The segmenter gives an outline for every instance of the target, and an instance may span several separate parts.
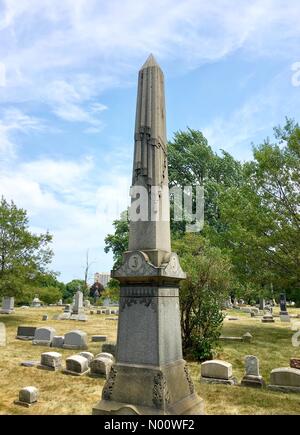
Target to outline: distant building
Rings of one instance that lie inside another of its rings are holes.
[[[94,282],[96,283],[100,283],[105,288],[110,280],[111,278],[111,277],[110,273],[106,272],[101,272],[103,273],[95,273],[94,278]]]

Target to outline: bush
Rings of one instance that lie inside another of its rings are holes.
[[[187,279],[181,283],[180,290],[180,300],[181,322],[183,349],[185,355],[190,355],[201,361],[212,359],[214,350],[218,344],[223,321],[223,315],[221,309],[222,304],[228,296],[231,282],[232,282],[231,271],[231,266],[227,257],[217,248],[211,247],[208,241],[202,237],[196,234],[188,234],[174,242],[174,250],[178,252],[183,270],[187,273]]]

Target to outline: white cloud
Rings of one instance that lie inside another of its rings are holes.
[[[17,109],[13,108],[8,108],[10,109],[5,109],[0,117],[0,161],[5,161],[10,159],[14,157],[16,152],[16,144],[13,137],[16,132],[30,133],[28,132],[35,130],[39,130],[43,128],[42,122],[38,119],[34,117],[25,114],[21,111]]]
[[[0,87],[2,87],[6,86],[6,68],[4,64],[0,62]]]
[[[16,204],[28,211],[32,230],[42,232],[49,230],[54,237],[53,245],[55,256],[52,268],[59,271],[63,270],[62,279],[67,280],[81,276],[86,250],[90,248],[91,258],[97,260],[94,271],[100,267],[109,270],[112,262],[111,256],[104,254],[104,238],[112,229],[112,223],[127,206],[129,202],[129,179],[121,176],[112,169],[102,172],[101,176],[107,183],[99,186],[93,176],[95,168],[93,160],[88,156],[76,161],[43,159],[35,160],[28,163],[17,163],[0,171],[0,193],[8,200],[13,199]]]
[[[166,0],[140,1],[132,0],[90,1],[78,0],[45,0],[41,2],[37,0],[10,0],[4,2],[3,20],[0,24],[0,37],[7,41],[0,49],[0,61],[4,62],[9,72],[8,91],[4,98],[11,98],[11,87],[19,87],[18,95],[28,99],[39,98],[44,89],[57,79],[64,76],[64,82],[69,83],[70,75],[81,74],[88,69],[94,70],[92,83],[87,80],[85,85],[87,94],[93,89],[98,93],[107,88],[127,81],[149,52],[154,52],[160,60],[176,62],[180,69],[195,67],[203,63],[221,59],[237,50],[243,50],[245,55],[289,58],[299,52],[300,22],[300,10],[298,0],[255,0],[251,2],[242,2],[238,0],[217,0],[210,2],[203,0],[189,0],[183,1]],[[77,99],[77,88],[73,89],[65,89],[71,98]],[[82,118],[82,113],[73,111],[75,116]]]
[[[45,91],[44,89],[43,97],[51,107],[53,112],[60,118],[69,122],[80,122],[90,124],[95,132],[101,131],[102,126],[102,122],[99,118],[99,113],[100,113],[108,108],[106,106],[98,102],[89,102],[89,100],[93,98],[95,91],[93,88],[94,85],[89,77],[80,75],[76,79],[73,83],[67,82],[63,80],[56,80],[47,84]]]
[[[252,143],[254,138],[263,141],[272,130],[273,127],[280,123],[284,123],[285,116],[300,119],[299,100],[299,89],[293,88],[290,82],[290,71],[288,67],[286,70],[271,79],[267,86],[256,93],[251,95],[241,106],[224,118],[220,117],[216,118],[208,125],[203,130],[203,134],[208,140],[211,146],[217,149],[223,149],[235,154],[239,159],[249,159],[253,155],[249,146]]]

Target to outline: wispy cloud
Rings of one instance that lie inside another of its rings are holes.
[[[283,122],[286,116],[291,117],[300,116],[299,104],[300,90],[292,87],[290,69],[286,67],[286,70],[276,76],[271,78],[267,86],[248,97],[242,105],[225,117],[217,117],[208,125],[202,131],[212,146],[217,149],[224,149],[243,159],[250,159],[252,154],[250,145],[257,138],[264,135],[265,139],[272,130],[279,122]]]
[[[0,161],[7,160],[15,157],[16,153],[16,148],[17,144],[14,140],[14,134],[18,132],[27,133],[34,130],[39,130],[43,128],[43,124],[40,120],[35,117],[30,116],[17,109],[14,108],[4,109],[0,118]]]

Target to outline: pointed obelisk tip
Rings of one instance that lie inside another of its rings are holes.
[[[141,69],[144,69],[148,67],[152,67],[156,66],[159,67],[158,63],[157,62],[152,53],[148,56],[148,57],[146,61],[143,65]]]

